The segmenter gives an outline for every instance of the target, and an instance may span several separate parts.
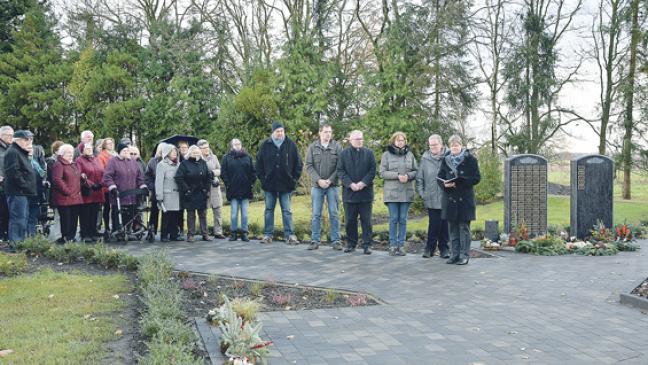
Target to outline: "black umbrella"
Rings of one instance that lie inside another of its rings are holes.
[[[181,141],[185,141],[190,145],[192,145],[196,144],[199,139],[197,137],[184,135],[174,135],[172,136],[167,138],[159,141],[154,148],[152,152],[152,157],[155,157],[156,150],[159,143],[168,143],[173,145],[177,147],[177,143]]]
[[[189,145],[193,145],[196,144],[199,139],[197,137],[184,135],[174,135],[172,136],[167,138],[160,141],[161,142],[172,144],[177,147],[177,143],[181,141],[186,141]]]

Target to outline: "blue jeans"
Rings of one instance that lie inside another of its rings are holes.
[[[282,213],[282,219],[284,230],[284,234],[285,240],[294,233],[292,219],[292,215],[290,203],[291,201],[291,192],[271,192],[265,191],[264,234],[264,235],[272,237],[274,230],[274,212],[277,200],[279,200]]]
[[[21,196],[7,195],[7,202],[9,210],[9,240],[12,242],[18,242],[24,240],[27,233],[27,226],[29,214],[29,202],[27,196]]]
[[[27,227],[27,235],[32,236],[36,235],[36,227],[38,223],[39,208],[38,197],[28,198],[29,204],[28,216]]]
[[[233,235],[238,229],[238,216],[239,210],[241,217],[241,231],[248,233],[248,215],[249,199],[231,199],[231,231]]]
[[[314,242],[320,242],[321,228],[321,217],[324,200],[326,197],[330,223],[330,232],[329,239],[333,242],[340,240],[340,233],[338,209],[338,187],[333,186],[326,189],[323,189],[319,187],[312,187],[311,191],[312,203],[312,225],[311,240]]]
[[[407,202],[391,202],[387,203],[389,214],[389,239],[390,247],[402,247],[404,244],[406,236],[406,230],[408,215],[408,210],[411,203]]]

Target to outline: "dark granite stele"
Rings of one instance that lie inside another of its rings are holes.
[[[614,161],[609,157],[602,155],[588,155],[571,160],[570,176],[571,198],[570,205],[570,235],[582,239],[590,235],[594,226],[601,220],[606,227],[611,228],[613,224],[613,197]]]
[[[531,237],[546,234],[547,228],[547,192],[548,160],[541,156],[529,154],[521,154],[506,158],[504,169],[504,231],[511,234],[523,221],[526,226]]]

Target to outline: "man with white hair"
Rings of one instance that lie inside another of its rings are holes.
[[[347,246],[343,252],[349,253],[354,252],[358,243],[358,216],[361,222],[364,254],[371,254],[370,245],[371,245],[372,229],[371,217],[372,213],[372,204],[374,195],[373,188],[373,182],[376,172],[376,163],[374,154],[370,149],[363,147],[363,133],[357,129],[350,133],[351,146],[341,152],[337,166],[337,175],[341,181],[344,188],[343,193],[343,200],[346,217],[346,226]]]
[[[89,144],[94,145],[94,135],[92,131],[88,130],[84,130],[83,132],[82,130],[80,137],[81,141],[80,142],[74,150],[74,159],[78,158],[81,154],[80,151],[82,151],[83,147],[85,144]]]
[[[432,134],[428,140],[429,150],[423,154],[416,179],[416,190],[421,197],[428,212],[428,220],[427,243],[423,255],[421,255],[425,258],[433,257],[438,246],[440,258],[449,258],[449,239],[448,222],[441,217],[442,213],[443,188],[439,186],[437,178],[439,170],[442,164],[446,151],[441,137],[437,134]]]
[[[8,234],[9,212],[6,197],[4,193],[4,184],[3,182],[5,174],[4,169],[4,159],[7,151],[13,142],[14,131],[12,127],[7,125],[0,127],[0,241],[4,241],[8,239]]]

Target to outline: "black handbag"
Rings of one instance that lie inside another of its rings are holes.
[[[86,196],[86,197],[91,195],[91,188],[87,184],[83,183],[81,185],[81,192],[82,196]]]

